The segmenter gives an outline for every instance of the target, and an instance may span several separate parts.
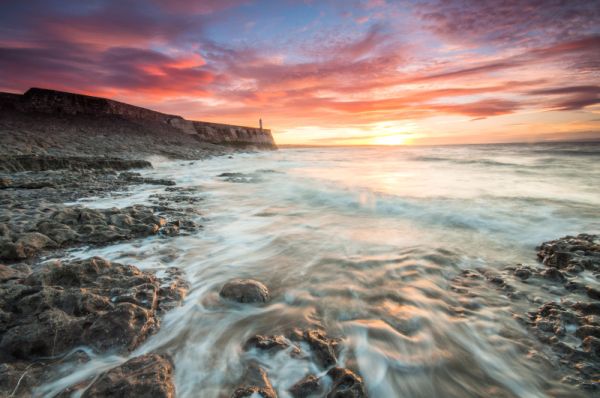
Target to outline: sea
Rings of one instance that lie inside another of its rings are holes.
[[[289,388],[308,373],[320,376],[327,385],[326,371],[309,358],[291,356],[289,351],[270,353],[243,350],[244,344],[251,336],[284,334],[294,328],[318,328],[341,340],[338,364],[355,370],[363,379],[370,397],[511,397],[578,396],[579,392],[562,381],[561,365],[549,347],[540,343],[522,319],[545,301],[561,299],[539,286],[522,284],[515,287],[531,299],[519,300],[484,280],[476,283],[465,279],[470,271],[503,275],[519,264],[543,268],[536,257],[536,246],[545,241],[580,233],[600,233],[600,143],[499,144],[495,145],[283,148],[275,151],[241,153],[194,161],[151,158],[154,168],[140,171],[145,177],[174,179],[183,194],[198,199],[179,204],[195,208],[188,216],[203,227],[197,231],[172,238],[156,236],[101,248],[85,247],[69,251],[70,258],[97,256],[160,273],[172,265],[183,269],[191,287],[183,305],[165,314],[160,330],[129,356],[90,354],[89,363],[65,366],[61,376],[38,389],[39,396],[51,396],[65,387],[88,379],[137,355],[152,352],[170,354],[175,365],[175,383],[178,397],[230,397],[250,360],[263,366],[279,397],[290,397]],[[232,278],[251,278],[265,283],[273,299],[265,305],[243,305],[226,302],[218,296],[221,286]],[[157,203],[152,199],[165,193],[165,186],[141,185],[107,197],[83,199],[76,204],[97,208]]]

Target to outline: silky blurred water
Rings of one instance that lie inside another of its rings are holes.
[[[243,362],[252,356],[264,366],[280,397],[289,397],[288,388],[308,373],[324,374],[315,364],[303,359],[292,359],[285,351],[274,356],[241,350],[244,342],[254,334],[280,334],[294,327],[320,327],[343,339],[340,363],[359,371],[371,397],[529,397],[577,395],[570,387],[559,383],[552,355],[541,347],[526,328],[515,321],[512,314],[526,311],[496,288],[476,287],[467,292],[456,288],[456,277],[465,269],[498,269],[519,263],[535,265],[535,245],[568,234],[600,232],[600,144],[543,144],[471,146],[283,149],[278,151],[243,154],[194,162],[151,159],[156,169],[142,172],[147,176],[174,179],[179,187],[198,187],[192,194],[204,199],[195,205],[203,214],[193,217],[205,227],[192,235],[166,239],[157,237],[96,249],[79,249],[70,253],[74,257],[97,255],[156,271],[173,265],[183,269],[192,286],[183,306],[165,315],[161,330],[130,356],[152,351],[170,354],[174,358],[176,388],[179,397],[220,397],[230,395],[243,371]],[[228,279],[242,277],[257,279],[268,285],[274,298],[265,306],[235,305],[221,301],[217,292]],[[117,356],[97,356],[85,365],[65,369],[65,377],[44,386],[38,393],[50,396],[70,385],[127,360]],[[119,196],[81,202],[90,207],[109,207],[151,202],[151,194],[164,193],[164,187],[145,185]],[[217,176],[225,172],[246,173],[236,183]]]

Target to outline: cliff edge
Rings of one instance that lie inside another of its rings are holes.
[[[277,149],[270,130],[248,127],[187,120],[180,116],[167,114],[109,99],[59,91],[37,88],[31,88],[23,94],[0,93],[0,137],[3,142],[0,154],[11,155],[19,154],[72,155],[84,154],[130,157],[128,153],[156,154],[182,158],[197,158],[207,151],[230,148]]]

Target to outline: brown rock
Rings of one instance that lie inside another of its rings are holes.
[[[277,398],[277,395],[270,382],[265,371],[255,363],[251,363],[247,369],[243,378],[242,385],[236,389],[232,395],[232,398],[252,397],[254,394],[258,394],[264,398]]]
[[[222,288],[220,292],[221,297],[242,303],[249,303],[266,302],[270,300],[269,292],[266,286],[260,282],[249,279],[233,279],[225,284]]]
[[[153,398],[171,398],[175,397],[175,387],[172,380],[173,372],[173,366],[170,360],[166,356],[154,354],[149,354],[134,358],[115,368],[103,374],[83,393],[82,397],[89,398],[111,397],[116,398],[144,397]]]
[[[357,375],[348,369],[336,367],[330,370],[327,374],[332,379],[333,383],[331,390],[327,395],[327,398],[362,398],[368,396],[365,390],[362,378]]]
[[[0,328],[3,332],[0,342],[0,357],[28,359],[57,355],[81,345],[88,345],[102,352],[113,351],[126,352],[135,348],[159,327],[158,313],[177,304],[185,294],[186,284],[182,280],[182,274],[176,269],[170,270],[176,280],[170,279],[173,289],[163,286],[164,281],[147,272],[143,272],[132,266],[112,263],[98,257],[66,264],[56,263],[47,265],[21,280],[11,280],[10,284],[0,285]]]
[[[249,339],[243,347],[247,350],[253,348],[257,348],[263,350],[273,351],[277,351],[284,350],[289,347],[289,343],[287,341],[284,336],[278,335],[267,336],[261,335],[256,335]]]
[[[308,343],[317,361],[322,368],[327,368],[333,365],[337,362],[336,353],[338,345],[338,340],[330,338],[323,331],[317,330],[306,330],[303,334],[303,340]]]
[[[294,398],[305,398],[315,394],[320,391],[321,387],[320,379],[314,375],[308,375],[302,379],[292,386],[289,391]]]

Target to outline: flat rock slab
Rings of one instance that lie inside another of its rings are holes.
[[[170,222],[154,213],[152,208],[140,205],[135,205],[127,208],[93,209],[77,206],[59,209],[40,219],[25,232],[14,231],[5,224],[0,224],[0,260],[17,261],[33,257],[45,250],[80,244],[91,244],[100,245],[122,240],[148,236],[160,233],[164,230],[170,234],[179,233],[179,221]]]
[[[143,160],[134,160],[117,158],[97,157],[84,157],[68,156],[64,157],[32,155],[22,155],[18,156],[0,156],[0,171],[14,172],[21,171],[41,171],[67,169],[71,170],[90,169],[98,169],[125,170],[139,168],[151,168],[152,166],[150,162]]]

